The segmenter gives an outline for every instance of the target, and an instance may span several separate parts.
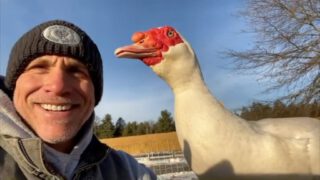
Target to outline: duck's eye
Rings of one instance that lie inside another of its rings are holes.
[[[173,38],[175,34],[174,31],[171,30],[167,32],[167,36],[171,38],[172,36]]]

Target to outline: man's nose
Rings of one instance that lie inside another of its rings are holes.
[[[48,76],[44,79],[46,80],[45,84],[46,84],[45,88],[46,92],[48,92],[52,93],[56,95],[62,95],[70,92],[71,86],[70,78],[65,70],[61,68],[54,68],[45,76]]]

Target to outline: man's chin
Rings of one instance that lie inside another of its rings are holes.
[[[47,144],[55,145],[64,144],[72,142],[75,136],[77,131],[70,131],[72,130],[61,133],[61,132],[54,135],[39,135],[40,138]]]
[[[41,139],[47,144],[57,145],[60,144],[67,143],[71,141],[72,141],[73,137],[57,137],[53,138],[48,139],[50,138],[43,139],[43,138]]]

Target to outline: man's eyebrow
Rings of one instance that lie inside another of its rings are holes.
[[[77,61],[73,61],[67,64],[65,68],[68,70],[75,71],[73,70],[78,70],[84,72],[89,75],[89,71],[88,67],[84,64],[76,60]]]
[[[81,68],[86,69],[87,69],[87,66],[84,64],[76,60],[74,61],[73,61],[69,63],[68,64],[67,66],[73,67],[77,67],[83,69]]]
[[[27,69],[31,66],[38,65],[49,66],[50,65],[50,61],[48,59],[44,58],[39,58],[37,59],[36,59],[32,61],[27,65],[26,69]]]

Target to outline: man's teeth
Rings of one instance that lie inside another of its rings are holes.
[[[65,111],[71,109],[71,105],[61,105],[45,104],[41,104],[41,107],[45,109],[45,110],[54,111]]]

